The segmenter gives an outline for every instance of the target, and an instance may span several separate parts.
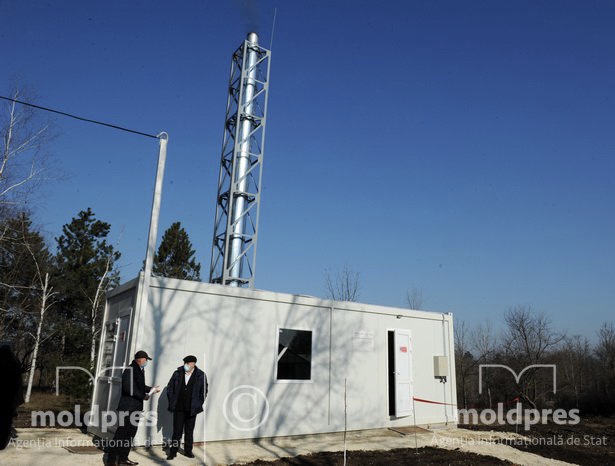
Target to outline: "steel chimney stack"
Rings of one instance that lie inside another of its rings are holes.
[[[209,282],[233,286],[254,287],[256,251],[265,136],[266,116],[271,52],[259,46],[258,35],[252,31],[232,57],[219,180]]]

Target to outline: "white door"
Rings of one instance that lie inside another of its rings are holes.
[[[412,399],[413,395],[412,378],[412,369],[411,365],[412,359],[412,346],[410,330],[400,329],[394,330],[395,360],[395,416],[400,417],[412,415]]]

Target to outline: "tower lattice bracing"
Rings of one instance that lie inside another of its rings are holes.
[[[271,52],[259,46],[257,33],[250,33],[242,45],[237,49],[232,58],[219,179],[209,282],[254,288],[255,267],[265,134]]]

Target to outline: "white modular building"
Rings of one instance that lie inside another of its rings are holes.
[[[129,365],[136,350],[144,349],[153,358],[145,370],[146,384],[160,386],[163,390],[144,403],[145,416],[135,439],[136,444],[160,444],[172,435],[172,414],[168,412],[165,388],[174,370],[183,364],[182,357],[191,354],[198,358],[197,366],[206,372],[210,386],[204,413],[198,415],[194,435],[194,442],[282,436],[417,425],[454,425],[457,421],[453,331],[453,319],[451,313],[437,313],[348,302],[339,302],[311,297],[166,278],[151,278],[149,286],[142,275],[108,293],[93,396],[93,408],[102,412],[115,410],[120,399],[122,366]],[[113,435],[113,426],[105,432],[101,425],[89,427],[90,432],[103,437]]]

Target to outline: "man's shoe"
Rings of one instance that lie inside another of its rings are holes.
[[[171,460],[175,458],[176,457],[176,453],[174,452],[169,452],[166,459],[169,460]]]
[[[129,459],[127,459],[118,462],[118,465],[123,465],[134,466],[138,465],[138,462],[133,461]]]
[[[195,458],[195,455],[191,452],[186,452],[184,453],[186,457],[191,458]]]

